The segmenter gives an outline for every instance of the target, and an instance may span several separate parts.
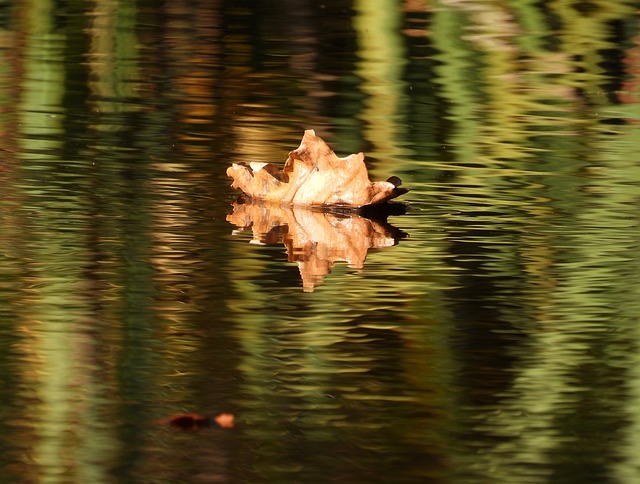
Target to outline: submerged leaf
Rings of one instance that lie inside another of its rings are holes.
[[[327,144],[311,130],[306,130],[299,147],[291,152],[281,171],[275,164],[251,162],[248,166],[243,163],[235,163],[227,169],[227,175],[234,179],[232,187],[240,190],[253,199],[289,205],[316,206],[335,206],[356,208],[383,203],[407,192],[407,188],[400,188],[401,180],[395,176],[386,181],[373,182],[369,180],[363,153],[353,154],[340,159]]]
[[[208,417],[194,413],[181,413],[173,416],[169,418],[167,423],[172,427],[185,430],[191,429],[195,429],[210,426],[211,421]]]
[[[159,420],[158,423],[163,425],[167,425],[173,428],[181,430],[195,430],[211,426],[215,424],[222,428],[232,428],[234,425],[234,414],[222,413],[212,418],[193,412],[188,412],[186,413],[179,413],[168,418]]]

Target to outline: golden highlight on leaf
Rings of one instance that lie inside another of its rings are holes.
[[[383,203],[407,192],[407,188],[400,188],[401,180],[397,177],[391,177],[388,181],[370,182],[363,153],[353,154],[340,159],[329,146],[311,130],[306,130],[299,147],[290,152],[282,170],[270,163],[235,163],[227,169],[227,175],[233,179],[232,187],[240,190],[253,199],[290,205],[311,206],[335,206],[356,208]]]

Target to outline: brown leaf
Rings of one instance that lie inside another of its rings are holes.
[[[244,230],[251,229],[253,233],[253,240],[262,245],[267,244],[284,243],[290,262],[297,262],[305,291],[310,293],[331,270],[336,261],[345,261],[351,268],[362,269],[369,249],[392,246],[407,234],[381,220],[369,219],[354,213],[337,213],[254,202],[250,203],[235,203],[233,213],[227,216],[228,221]]]
[[[327,144],[311,130],[305,130],[300,146],[290,153],[282,171],[275,164],[261,163],[235,163],[227,169],[227,175],[233,179],[232,187],[240,190],[253,199],[291,205],[312,206],[338,206],[355,208],[382,203],[406,193],[408,189],[400,188],[401,180],[397,177],[391,177],[388,181],[370,182],[363,153],[353,154],[340,159]]]
[[[182,430],[193,430],[210,426],[211,422],[209,417],[192,412],[182,413],[174,415],[166,419],[161,420],[160,422],[168,425],[174,428]]]
[[[177,414],[165,419],[162,419],[157,422],[162,425],[167,425],[173,428],[181,430],[195,430],[211,426],[214,423],[223,428],[232,428],[234,425],[234,414],[222,413],[212,418],[193,412],[186,412]]]

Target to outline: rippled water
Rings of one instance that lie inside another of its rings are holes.
[[[640,465],[639,253],[640,137],[638,4],[633,2],[397,2],[386,0],[343,2],[124,2],[97,0],[88,4],[14,1],[0,9],[0,406],[0,474],[5,482],[238,482],[453,483],[638,482]],[[238,206],[225,169],[235,161],[283,162],[311,127],[341,155],[364,151],[372,179],[400,176],[411,191],[402,197],[410,210],[382,221],[351,215]],[[181,412],[236,416],[232,429],[216,425],[183,431],[166,423]]]

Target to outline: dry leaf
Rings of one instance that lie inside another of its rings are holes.
[[[232,187],[240,190],[253,199],[289,205],[314,206],[336,206],[357,208],[370,205],[380,204],[406,193],[408,189],[400,188],[401,180],[397,177],[391,177],[388,181],[374,182],[369,181],[363,153],[353,154],[340,159],[327,144],[311,130],[306,130],[300,145],[296,150],[290,152],[282,170],[270,163],[235,163],[227,169],[227,175],[233,179]]]
[[[252,242],[262,245],[281,242],[285,245],[289,262],[297,262],[303,283],[304,291],[311,292],[331,270],[336,261],[345,261],[351,268],[362,269],[369,249],[392,246],[407,234],[381,220],[374,220],[352,213],[339,213],[281,206],[254,202],[252,203],[235,203],[233,213],[227,216],[227,220],[244,230],[252,229],[253,235]]]
[[[159,420],[157,423],[181,430],[195,430],[211,426],[214,423],[223,428],[232,428],[234,425],[234,414],[222,413],[212,418],[192,412],[188,412],[186,413],[179,413],[168,418]]]
[[[180,413],[159,421],[160,424],[165,424],[177,429],[184,430],[193,430],[210,426],[211,421],[210,421],[209,417],[192,412]]]

